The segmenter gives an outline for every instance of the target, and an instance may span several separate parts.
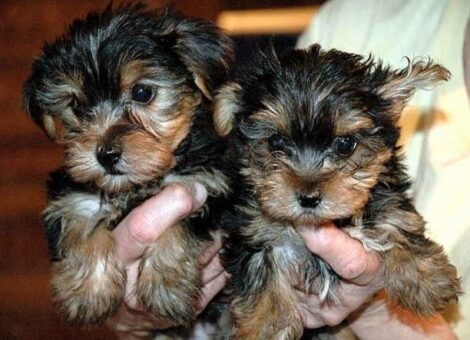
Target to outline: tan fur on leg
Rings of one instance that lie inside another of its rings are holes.
[[[290,293],[292,288],[288,287],[286,290],[280,282],[271,282],[268,287],[264,288],[261,295],[256,296],[256,302],[251,299],[237,298],[232,305],[232,311],[235,321],[235,330],[234,339],[299,339],[303,333],[303,326],[300,317],[297,313],[294,303],[295,300]]]
[[[84,233],[86,222],[71,222],[67,227],[67,231],[61,241],[61,246],[67,254],[65,258],[55,264],[52,282],[53,295],[59,306],[69,322],[81,324],[94,324],[102,322],[116,311],[123,300],[125,280],[125,271],[114,260],[114,240],[110,231],[104,226],[98,226],[89,233]]]
[[[385,257],[385,277],[386,289],[391,300],[397,302],[404,307],[409,309],[417,314],[427,316],[435,314],[443,310],[446,305],[451,302],[461,293],[459,289],[460,286],[455,267],[450,264],[441,246],[429,241],[429,244],[425,247],[411,251],[401,247],[396,247],[389,251]]]
[[[200,291],[201,283],[199,257],[201,253],[201,243],[182,225],[175,225],[169,229],[160,237],[155,245],[148,249],[141,262],[137,287],[137,294],[145,309],[159,317],[176,324],[187,324],[196,317],[196,307]]]

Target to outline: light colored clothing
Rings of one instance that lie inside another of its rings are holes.
[[[465,27],[470,14],[470,0],[330,0],[322,7],[298,42],[300,48],[317,42],[324,48],[333,48],[365,55],[370,54],[397,68],[406,67],[405,57],[430,57],[450,70],[452,74],[451,80],[431,91],[418,91],[401,118],[402,132],[401,142],[406,152],[409,171],[415,182],[416,207],[428,222],[427,233],[429,237],[443,245],[451,261],[457,268],[462,280],[463,295],[459,304],[460,319],[455,326],[456,333],[462,339],[470,339],[470,107],[464,82],[463,51]]]

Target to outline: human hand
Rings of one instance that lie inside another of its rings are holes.
[[[331,326],[337,325],[366,302],[376,293],[384,287],[381,276],[382,262],[379,254],[372,251],[366,251],[361,243],[357,240],[352,238],[343,231],[337,228],[332,223],[316,228],[304,226],[298,228],[299,233],[303,238],[307,247],[314,253],[326,261],[341,278],[337,288],[338,301],[334,303],[324,303],[315,295],[310,295],[297,290],[298,300],[298,309],[306,328],[318,328],[326,325]]]
[[[306,328],[318,328],[326,325],[335,326],[346,320],[351,330],[361,339],[401,339],[405,338],[422,339],[456,339],[449,324],[439,315],[425,318],[418,316],[387,301],[387,296],[383,288],[383,280],[382,275],[383,267],[380,255],[373,251],[366,251],[362,244],[331,224],[316,228],[301,227],[298,229],[308,248],[314,253],[324,259],[341,278],[339,282],[338,293],[338,301],[334,303],[322,303],[318,297],[298,291],[298,309]]]
[[[113,231],[116,243],[116,255],[119,262],[126,268],[127,278],[124,302],[115,316],[109,319],[107,323],[110,328],[115,331],[118,337],[127,338],[141,338],[146,337],[153,331],[157,329],[165,329],[176,325],[167,323],[144,311],[135,293],[135,287],[138,273],[139,261],[147,246],[153,244],[163,233],[167,229],[202,206],[206,199],[207,193],[204,187],[200,184],[185,185],[178,183],[172,183],[157,195],[150,198],[141,205],[133,210]],[[203,285],[199,302],[198,309],[201,312],[213,298],[225,285],[228,275],[224,270],[219,258],[218,252],[222,245],[221,238],[219,234],[215,241],[208,244],[206,249],[200,260],[202,271],[202,279]]]

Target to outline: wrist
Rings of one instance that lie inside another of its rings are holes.
[[[349,315],[346,320],[349,326],[355,334],[361,338],[373,329],[379,327],[384,327],[390,320],[390,315],[387,309],[386,293],[382,290],[372,296],[370,300],[366,301],[359,309]]]
[[[411,338],[415,340],[424,339],[457,339],[449,325],[440,315],[429,317],[421,317],[409,311],[388,303],[385,291],[381,291],[365,304],[356,312],[350,315],[347,320],[349,326],[356,336],[361,339],[398,339]]]

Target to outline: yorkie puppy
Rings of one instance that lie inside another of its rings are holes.
[[[239,161],[239,183],[235,195],[239,198],[236,206],[224,223],[231,229],[225,256],[231,276],[231,288],[234,299],[231,307],[235,325],[235,338],[243,339],[299,338],[303,332],[302,322],[294,304],[294,289],[319,296],[326,303],[334,302],[338,277],[327,264],[308,250],[295,228],[300,225],[318,226],[330,220],[350,235],[361,241],[366,249],[377,251],[383,258],[383,283],[390,299],[420,315],[434,314],[457,297],[460,290],[456,270],[449,262],[442,248],[424,235],[425,223],[414,207],[409,192],[411,184],[403,166],[397,143],[399,132],[397,122],[405,105],[417,88],[426,88],[449,78],[450,74],[445,68],[431,62],[413,61],[404,69],[393,70],[372,59],[334,50],[322,51],[318,44],[306,50],[290,50],[279,56],[274,52],[262,53],[253,64],[235,73],[234,79],[221,87],[217,94],[214,116],[216,128],[221,135],[227,135],[234,147],[232,159]]]
[[[89,14],[85,19],[73,21],[67,33],[51,44],[45,44],[41,57],[33,63],[31,75],[24,87],[24,104],[29,114],[46,132],[64,145],[64,167],[51,175],[48,185],[49,204],[43,214],[51,255],[55,261],[52,283],[53,295],[69,322],[85,324],[99,323],[114,313],[122,301],[127,274],[113,256],[115,246],[111,232],[129,211],[170,183],[198,181],[208,189],[208,201],[199,211],[167,231],[145,252],[140,265],[136,292],[146,310],[161,318],[177,324],[186,324],[194,318],[201,285],[199,262],[203,244],[215,227],[212,219],[215,204],[221,204],[229,189],[227,178],[222,171],[218,157],[224,147],[213,128],[209,105],[214,89],[226,79],[233,58],[232,42],[210,23],[185,18],[170,10],[159,12],[146,9],[144,5],[133,4]]]

